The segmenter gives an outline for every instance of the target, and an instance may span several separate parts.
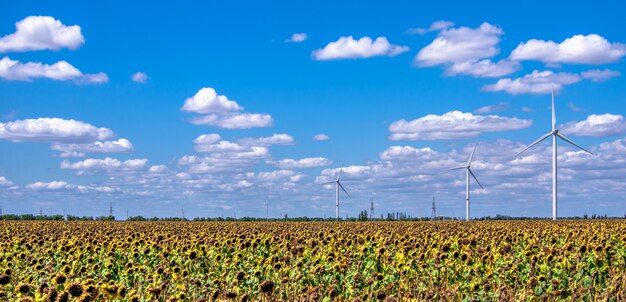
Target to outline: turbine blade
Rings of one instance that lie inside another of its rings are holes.
[[[552,85],[552,130],[556,129],[556,109],[554,107],[554,85]]]
[[[333,184],[336,182],[334,181],[330,181],[332,182],[328,182],[320,184],[321,185],[326,185]]]
[[[571,144],[588,153],[592,155],[593,155],[593,153],[580,146],[571,140],[566,137],[562,134],[558,132],[557,131],[556,135],[565,141]]]
[[[348,197],[351,197],[344,187],[342,186],[340,182],[337,182],[337,183],[339,186],[345,193]]]
[[[343,163],[342,164],[342,165],[337,177],[337,181],[339,181],[342,174],[345,162]]]
[[[472,170],[468,168],[469,173],[470,173],[475,180],[479,185],[482,188],[480,189],[484,189],[484,188],[481,183],[480,183],[475,175]]]
[[[554,133],[550,132],[541,137],[537,140],[519,152],[512,158],[515,158],[519,156],[519,155],[529,149],[547,138]]]
[[[478,143],[476,143],[474,148],[470,156],[468,161],[467,166],[470,166],[472,160],[477,147]]]
[[[460,167],[456,167],[443,170],[441,171],[445,171],[458,170],[467,168],[467,166],[458,166]]]

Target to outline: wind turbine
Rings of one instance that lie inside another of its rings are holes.
[[[340,182],[340,178],[344,167],[343,163],[342,166],[339,172],[335,181],[328,182],[323,184],[324,185],[335,184],[336,194],[336,219],[339,220],[339,196],[340,194],[339,189],[343,190],[348,197],[350,197],[349,193],[345,189]]]
[[[470,211],[469,205],[470,199],[470,175],[472,176],[481,188],[481,189],[485,189],[484,188],[478,180],[477,178],[471,169],[471,164],[474,154],[476,150],[477,145],[476,143],[467,163],[467,165],[463,166],[461,166],[449,169],[447,170],[455,170],[466,169],[466,221],[469,221]]]
[[[544,135],[534,142],[516,154],[514,158],[518,157],[522,153],[549,137],[552,136],[552,195],[552,216],[553,220],[557,220],[557,137],[592,155],[593,153],[583,148],[574,142],[563,135],[559,131],[556,127],[556,118],[554,98],[554,90],[552,87],[552,131]]]

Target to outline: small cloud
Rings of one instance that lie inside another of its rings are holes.
[[[431,24],[429,28],[410,28],[405,31],[406,34],[416,34],[423,35],[429,32],[438,31],[446,29],[455,25],[454,23],[450,21],[440,20],[441,21],[436,21]]]
[[[511,53],[510,58],[514,60],[530,60],[539,61],[548,64],[592,64],[590,65],[604,64],[616,62],[626,55],[626,44],[618,43],[610,43],[603,37],[596,34],[590,34],[588,35],[575,35],[566,39],[560,43],[556,43],[552,41],[548,41],[532,39],[524,43],[520,43],[515,50]]]
[[[374,40],[371,38],[366,36],[356,40],[351,36],[341,37],[336,41],[328,43],[324,48],[313,51],[312,55],[313,59],[320,61],[325,60],[350,59],[368,58],[378,56],[384,56],[393,57],[409,50],[409,47],[390,44],[386,38],[387,37],[379,37]]]
[[[569,102],[568,107],[571,111],[578,112],[584,111],[583,110],[583,109],[579,107],[572,103],[570,103]]]
[[[328,135],[324,134],[316,134],[315,136],[314,134],[313,140],[318,141],[325,141],[330,139],[330,137]]]
[[[479,108],[474,111],[474,113],[485,114],[496,112],[500,112],[508,110],[510,108],[510,104],[505,102],[499,102],[498,104],[485,106]]]
[[[521,108],[522,111],[527,113],[534,112],[534,109],[525,106]]]
[[[132,81],[139,83],[145,83],[147,82],[149,78],[147,74],[144,72],[136,72],[131,76]]]
[[[626,122],[622,115],[606,114],[599,115],[593,114],[588,116],[585,120],[577,122],[571,122],[567,123],[560,128],[565,133],[581,136],[587,136],[598,137],[618,135],[624,134],[626,131]]]
[[[108,76],[102,72],[94,74],[84,74],[66,61],[59,61],[51,65],[40,63],[42,62],[29,62],[23,63],[19,61],[10,59],[9,57],[5,57],[0,60],[0,78],[11,81],[24,81],[29,82],[38,78],[44,78],[61,81],[66,81],[71,80],[78,84],[99,84],[108,82]]]
[[[304,41],[307,40],[308,36],[306,33],[294,33],[290,38],[285,40],[285,42],[290,43],[299,43]]]
[[[584,79],[588,79],[594,82],[601,82],[606,81],[614,77],[622,76],[621,75],[621,73],[617,71],[607,69],[601,70],[596,70],[598,69],[594,70],[589,70],[581,73],[581,75]]]

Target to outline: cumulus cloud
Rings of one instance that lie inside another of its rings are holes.
[[[243,108],[237,102],[230,100],[225,95],[218,95],[213,88],[201,88],[193,97],[187,98],[181,110],[186,112],[203,114],[207,115],[193,117],[189,121],[194,124],[211,126],[228,129],[243,129],[272,126],[273,122],[271,115],[258,113],[242,113]]]
[[[268,137],[248,138],[243,138],[238,140],[239,143],[246,145],[264,146],[277,145],[292,145],[295,141],[293,137],[287,134],[283,133],[284,134],[274,134]]]
[[[395,161],[420,160],[433,160],[439,158],[439,154],[432,149],[427,147],[425,148],[416,148],[409,146],[392,146],[384,150],[380,155],[380,160]]]
[[[585,120],[577,122],[570,122],[563,125],[563,126],[559,129],[565,133],[581,136],[592,136],[597,137],[618,135],[626,133],[626,122],[622,115],[616,115],[607,113],[607,114],[598,115],[594,114],[588,116]]]
[[[73,163],[66,160],[62,161],[60,165],[62,169],[74,170],[79,175],[86,175],[100,173],[116,173],[123,172],[144,170],[148,161],[147,159],[130,159],[125,161],[121,161],[117,159],[107,157],[103,159],[86,159],[82,161],[74,162]]]
[[[614,77],[621,76],[621,73],[617,71],[607,69],[601,70],[596,70],[589,70],[581,73],[582,78],[584,79],[588,79],[594,82],[601,82],[606,81]]]
[[[440,20],[432,23],[429,28],[410,28],[406,30],[407,35],[408,34],[418,34],[423,35],[429,32],[438,31],[454,26],[455,24],[450,21]]]
[[[505,102],[499,102],[498,104],[492,105],[483,106],[475,110],[474,109],[474,113],[482,114],[486,114],[496,112],[500,112],[508,110],[510,108],[510,104]]]
[[[135,72],[131,77],[132,81],[139,83],[145,83],[147,82],[149,78],[147,74],[144,72]]]
[[[51,149],[54,150],[61,151],[60,157],[84,157],[88,153],[122,153],[133,152],[134,148],[132,144],[129,140],[122,138],[114,141],[96,141],[92,143],[78,144],[68,144],[56,143],[52,144]]]
[[[315,136],[314,134],[313,140],[318,141],[325,141],[330,139],[330,137],[328,135],[324,134],[316,134]]]
[[[483,132],[490,132],[516,130],[527,128],[532,125],[532,121],[516,118],[511,118],[494,115],[483,116],[470,113],[464,113],[460,111],[453,111],[440,115],[429,115],[410,121],[403,119],[392,123],[389,127],[391,134],[389,140],[433,140],[454,139],[469,138],[478,136]]]
[[[470,75],[474,77],[501,77],[512,73],[518,70],[520,66],[519,62],[507,60],[501,60],[497,62],[493,62],[487,58],[483,60],[477,61],[472,60],[461,62],[455,62],[447,66],[445,73],[446,76],[465,75]]]
[[[0,176],[0,188],[2,188],[11,187],[15,185],[12,181],[8,180],[6,177],[2,176]]]
[[[6,35],[0,38],[0,53],[9,52],[18,52],[38,50],[59,50],[63,48],[76,49],[84,43],[84,38],[81,32],[81,27],[76,25],[68,26],[64,25],[60,21],[49,16],[29,16],[20,21],[16,22],[16,31],[12,34]]]
[[[74,120],[68,120],[57,118],[39,118],[37,119],[29,119],[13,121],[12,122],[0,123],[0,139],[5,139],[14,142],[29,142],[52,143],[85,143],[106,140],[113,138],[115,134],[110,129],[104,128],[98,128],[90,124]]]
[[[65,81],[70,80],[80,84],[99,84],[108,82],[108,77],[105,73],[88,74],[84,74],[66,61],[59,61],[51,65],[45,64],[38,62],[32,62],[22,63],[16,60],[12,60],[8,57],[5,57],[0,60],[0,77],[6,80],[19,81],[31,81],[37,78],[46,78],[54,80]]]
[[[500,77],[514,72],[519,69],[519,63],[506,59],[495,62],[489,59],[499,53],[499,48],[500,36],[505,33],[497,26],[484,22],[477,28],[462,27],[456,28],[444,28],[433,41],[432,43],[421,49],[414,59],[414,66],[427,67],[441,65],[445,66],[445,73],[448,76],[461,75],[470,75],[476,77]]]
[[[482,90],[492,92],[503,91],[514,95],[527,93],[534,94],[544,94],[551,93],[553,87],[557,91],[563,89],[563,86],[573,84],[578,82],[582,79],[580,75],[572,73],[564,72],[555,73],[551,71],[542,71],[534,70],[533,72],[522,77],[513,79],[509,78],[500,79],[494,84],[490,84],[483,86]]]
[[[414,59],[414,63],[419,66],[433,66],[450,63],[463,62],[477,60],[492,57],[499,53],[498,43],[500,42],[500,36],[505,33],[497,26],[485,22],[476,28],[461,27],[442,30],[432,43],[421,49]]]
[[[575,35],[566,39],[560,43],[556,43],[552,41],[548,41],[532,39],[524,43],[520,43],[515,50],[511,53],[510,58],[514,60],[530,60],[539,61],[550,64],[558,64],[562,63],[571,64],[590,64],[594,65],[611,63],[619,61],[626,53],[626,44],[618,43],[611,43],[603,37],[596,34],[591,34],[587,35]]]
[[[250,113],[242,113],[244,114],[221,115],[215,114],[211,114],[199,117],[195,117],[190,119],[191,124],[213,126],[220,128],[231,129],[243,129],[263,127],[268,127],[272,126],[273,122],[272,116],[268,114]]]
[[[304,41],[307,40],[308,36],[306,33],[294,33],[290,38],[285,40],[285,42],[290,43],[299,43]]]
[[[211,113],[231,113],[243,110],[243,107],[239,106],[236,101],[229,100],[225,95],[218,95],[215,89],[209,87],[200,89],[193,97],[187,98],[181,110],[188,112],[204,114]]]
[[[75,188],[75,185],[70,184],[64,181],[54,181],[50,182],[37,182],[26,185],[26,188],[33,190],[42,191],[58,191],[71,189]]]
[[[366,36],[356,40],[351,36],[346,37],[340,37],[336,42],[331,42],[321,49],[318,49],[312,52],[313,59],[318,60],[354,59],[363,58],[368,58],[378,56],[386,56],[393,57],[409,50],[408,46],[391,45],[385,37],[379,37],[374,40],[371,38]]]
[[[333,163],[332,161],[326,158],[322,157],[308,157],[310,158],[294,159],[283,159],[272,163],[282,169],[292,169],[311,168],[327,166]]]

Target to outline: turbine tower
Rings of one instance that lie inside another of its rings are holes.
[[[552,205],[552,219],[557,221],[557,202],[558,196],[557,187],[557,137],[574,146],[592,155],[593,153],[583,148],[574,142],[563,135],[559,131],[556,127],[556,118],[554,96],[554,90],[552,87],[552,131],[544,135],[534,142],[516,154],[513,158],[516,158],[522,153],[541,142],[552,135]]]
[[[340,178],[344,167],[343,163],[342,166],[339,172],[335,181],[328,182],[323,184],[324,185],[335,184],[336,205],[336,219],[339,220],[339,196],[340,194],[339,189],[341,188],[348,197],[350,197],[349,193],[345,189],[340,182]]]
[[[470,213],[469,202],[470,204],[470,175],[472,176],[481,188],[481,189],[485,189],[484,188],[478,180],[477,178],[471,169],[471,164],[474,154],[476,150],[477,145],[476,143],[467,163],[467,165],[453,168],[447,170],[453,170],[466,169],[466,221],[469,221]]]

